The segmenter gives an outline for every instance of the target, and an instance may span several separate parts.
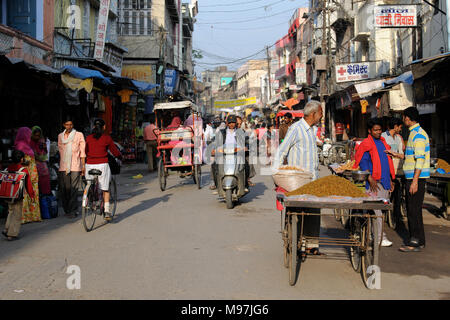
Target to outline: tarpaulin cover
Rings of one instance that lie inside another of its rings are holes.
[[[112,83],[109,79],[103,76],[99,71],[95,70],[88,69],[71,66],[66,66],[61,69],[62,73],[67,73],[71,75],[72,77],[77,78],[83,80],[89,78],[99,79],[103,81],[106,84],[111,85]]]
[[[151,83],[134,80],[132,80],[132,82],[139,91],[143,92],[151,90],[160,86],[157,84],[151,84]]]
[[[401,83],[401,82],[406,83],[410,85],[412,85],[414,80],[413,77],[412,71],[408,71],[395,78],[383,82],[382,87],[384,88],[390,85]]]

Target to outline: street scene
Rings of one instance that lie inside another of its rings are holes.
[[[450,300],[450,137],[449,118],[450,87],[445,78],[450,66],[449,1],[403,3],[399,1],[258,0],[249,2],[208,0],[0,0],[0,184],[0,300],[253,300]],[[215,308],[216,315],[275,315],[269,304],[242,310],[242,306]],[[200,315],[213,317],[213,310],[190,304],[176,309],[177,315]]]

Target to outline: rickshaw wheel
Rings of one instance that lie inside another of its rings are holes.
[[[290,246],[289,241],[289,236],[291,233],[291,227],[287,220],[289,216],[286,215],[286,213],[285,213],[285,217],[283,235],[284,255],[284,266],[285,268],[289,268],[289,261],[290,257],[289,246]]]
[[[197,184],[199,190],[200,188],[201,190],[201,166],[202,165],[198,164],[194,166],[194,173],[193,178],[195,183]]]
[[[361,273],[364,283],[368,288],[368,279],[373,275],[374,271],[370,273],[368,271],[368,267],[374,265],[374,258],[373,251],[374,253],[375,240],[370,240],[371,232],[370,223],[365,223],[362,228],[362,232],[361,236],[363,240],[362,246],[363,248],[361,259]]]
[[[161,157],[158,162],[158,177],[161,191],[165,191],[166,187],[167,179],[164,166],[163,157]]]
[[[355,272],[360,272],[361,268],[361,246],[351,246],[350,249],[350,261]],[[363,237],[363,232],[360,219],[358,217],[354,217],[353,216],[351,225],[352,233],[352,237],[362,245]]]
[[[294,286],[296,282],[297,265],[298,259],[298,244],[297,231],[298,223],[297,225],[298,220],[298,216],[296,215],[291,215],[290,231],[289,236],[290,247],[289,272],[289,285]]]

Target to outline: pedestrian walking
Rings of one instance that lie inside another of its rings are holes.
[[[428,135],[419,123],[419,113],[416,107],[410,107],[403,111],[403,122],[410,132],[406,146],[403,170],[406,180],[406,204],[408,223],[410,238],[408,243],[400,248],[399,250],[403,252],[418,252],[425,247],[425,236],[422,212],[422,208],[425,192],[426,179],[430,177],[430,144]]]
[[[390,199],[390,194],[394,189],[394,185],[395,175],[393,162],[386,152],[390,147],[382,136],[382,125],[379,118],[371,118],[367,124],[369,135],[356,149],[354,168],[359,168],[363,171],[367,171],[371,172],[366,183],[366,190],[370,195],[385,199]],[[387,237],[385,233],[382,234],[383,218],[383,214],[381,210],[375,210],[374,212],[377,217],[376,221],[377,225],[376,244],[381,242],[381,246],[388,247],[393,244]]]
[[[38,179],[39,193],[42,197],[42,195],[51,195],[50,178],[50,173],[47,165],[48,157],[47,143],[42,130],[39,126],[34,126],[32,129],[32,133],[30,145],[34,152],[35,159],[38,175]]]
[[[318,179],[318,171],[319,163],[317,145],[313,126],[319,123],[323,115],[321,103],[315,100],[311,100],[305,106],[304,111],[304,117],[299,121],[291,125],[288,130],[285,138],[279,148],[277,157],[274,162],[277,167],[284,163],[285,158],[287,158],[287,165],[300,168],[312,174],[312,180]],[[304,216],[304,236],[319,238],[320,233],[320,215]],[[318,240],[314,240],[308,243],[307,253],[319,254],[319,245]],[[321,213],[319,209],[311,213]],[[301,225],[301,221],[299,221],[299,228]]]
[[[155,119],[156,118],[152,117],[149,124],[144,128],[144,132],[143,134],[146,147],[148,163],[148,171],[151,172],[155,171],[157,150],[157,137],[155,133],[156,129],[157,129],[155,125]]]
[[[21,151],[25,154],[24,159],[24,164],[29,174],[33,190],[32,196],[28,193],[24,195],[22,210],[22,223],[37,222],[42,221],[41,216],[39,197],[39,179],[33,150],[31,147],[31,136],[32,132],[30,128],[26,127],[20,127],[17,133],[14,145],[16,149]]]
[[[24,199],[20,199],[8,204],[8,214],[5,226],[2,234],[6,237],[8,241],[17,240],[19,234],[22,221],[22,215],[23,205]],[[29,198],[33,199],[35,196],[29,172],[28,173],[27,167],[23,164],[25,161],[25,153],[19,150],[14,150],[12,154],[12,163],[7,169],[8,172],[24,172],[26,175],[25,180],[25,184],[24,188],[29,197]]]
[[[283,141],[286,135],[289,128],[293,123],[293,118],[292,114],[288,112],[288,113],[285,114],[284,119],[284,120],[279,127],[279,143],[281,144]]]
[[[102,172],[98,177],[98,179],[100,186],[100,188],[103,192],[105,219],[107,221],[111,220],[110,213],[110,194],[109,187],[111,176],[111,171],[108,162],[108,150],[112,153],[114,157],[118,158],[122,157],[120,152],[109,135],[105,133],[106,127],[105,121],[102,119],[96,119],[94,122],[94,127],[91,135],[86,138],[86,159],[85,174],[87,180],[92,180],[95,178],[89,174],[90,170],[96,169]]]
[[[83,133],[76,131],[71,117],[68,117],[63,124],[64,131],[58,135],[58,148],[60,156],[60,163],[58,175],[59,183],[59,193],[62,203],[65,216],[69,218],[75,218],[78,214],[78,190],[85,166],[86,153],[85,152],[85,141]]]

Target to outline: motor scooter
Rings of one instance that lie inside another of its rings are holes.
[[[242,148],[236,148],[234,145],[230,146],[224,145],[224,148],[218,148],[215,156],[217,165],[217,180],[218,184],[217,187],[218,193],[221,198],[225,199],[227,208],[229,209],[233,209],[235,204],[238,200],[249,192],[245,184],[247,178],[245,174],[245,150]]]

